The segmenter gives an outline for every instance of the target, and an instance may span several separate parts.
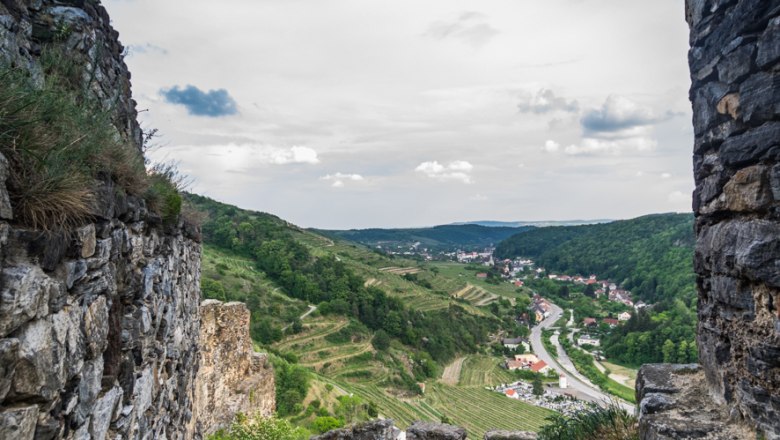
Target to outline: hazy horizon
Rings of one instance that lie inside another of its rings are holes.
[[[683,6],[679,1],[557,0],[532,5],[506,0],[481,1],[373,2],[351,0],[274,2],[251,0],[216,2],[194,0],[186,5],[148,0],[105,0],[105,4],[125,46],[142,125],[161,134],[149,156],[155,161],[175,161],[194,182],[191,191],[247,209],[270,212],[300,226],[327,229],[437,225],[485,218],[500,221],[548,221],[552,219],[626,219],[657,212],[690,212],[693,185],[691,157],[693,138],[688,98],[687,33]]]

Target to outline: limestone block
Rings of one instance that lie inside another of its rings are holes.
[[[19,353],[19,340],[14,338],[0,340],[0,402],[4,399],[10,390],[18,359]]]
[[[106,296],[100,296],[87,308],[84,317],[84,332],[86,339],[86,354],[88,359],[93,359],[102,355],[104,350],[106,349],[108,333],[108,310]]]
[[[89,258],[95,253],[96,243],[96,232],[94,223],[78,228],[75,232],[75,243],[77,247],[79,256],[82,258]]]
[[[5,408],[0,409],[0,438],[4,439],[25,440],[30,440],[34,439],[38,408],[35,404],[30,406],[24,406]]]
[[[63,288],[61,283],[45,274],[40,267],[29,265],[21,265],[2,268],[2,290],[0,290],[0,337],[4,337],[29,320],[46,316],[49,312],[49,302],[52,297],[58,297]]]
[[[446,424],[419,421],[415,421],[406,431],[406,440],[466,440],[467,436],[467,432],[464,428]]]

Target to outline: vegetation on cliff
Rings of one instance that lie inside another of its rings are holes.
[[[15,220],[30,227],[46,230],[65,229],[82,224],[94,215],[101,185],[112,191],[145,199],[148,207],[169,222],[177,220],[181,207],[177,174],[172,167],[152,167],[148,170],[139,146],[127,139],[115,127],[112,113],[91,97],[88,87],[82,80],[83,68],[71,57],[58,50],[46,47],[40,58],[43,74],[41,79],[32,78],[28,71],[9,67],[0,68],[0,149],[8,164],[7,187]]]

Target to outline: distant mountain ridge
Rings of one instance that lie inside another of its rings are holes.
[[[457,222],[446,225],[448,226],[453,225],[457,226],[462,225],[477,225],[487,227],[519,227],[530,226],[537,227],[560,226],[573,226],[599,224],[613,222],[613,219],[603,219],[581,220],[574,219],[576,220],[560,220],[538,221],[499,221],[485,220],[465,222]]]
[[[507,238],[516,234],[521,233],[533,228],[533,226],[519,226],[515,227],[501,226],[490,227],[476,224],[465,224],[457,225],[453,224],[422,228],[383,229],[379,228],[340,230],[322,230],[312,229],[316,233],[348,240],[370,246],[383,245],[398,245],[416,243],[420,243],[423,247],[440,249],[458,247],[485,247],[497,244]]]

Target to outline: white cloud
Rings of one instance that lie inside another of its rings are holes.
[[[552,90],[543,88],[533,93],[524,93],[519,97],[520,101],[517,106],[520,113],[529,113],[542,114],[555,111],[572,112],[576,113],[579,109],[579,105],[576,100],[568,101],[564,98],[556,96]]]
[[[332,187],[344,187],[346,181],[356,182],[365,180],[363,176],[359,174],[346,174],[338,172],[337,173],[324,176],[320,179],[327,181],[332,181]]]
[[[664,172],[659,176],[663,179],[668,179],[672,177],[673,176],[669,173]]]
[[[476,194],[474,195],[469,197],[469,200],[474,201],[485,201],[489,199],[485,196],[481,194]]]
[[[314,164],[319,163],[319,160],[317,152],[311,148],[303,146],[293,146],[288,149],[278,148],[272,148],[266,151],[265,156],[269,161],[268,163],[281,165],[299,163]]]
[[[547,140],[543,148],[545,152],[552,153],[558,152],[560,148],[560,144],[552,140]]]
[[[500,31],[491,26],[485,19],[487,18],[483,13],[473,12],[463,12],[456,20],[444,21],[438,21],[431,24],[424,35],[430,37],[442,40],[449,38],[453,38],[475,47],[480,47],[491,41]]]
[[[653,150],[657,146],[657,142],[653,139],[642,137],[610,140],[586,137],[582,139],[579,145],[574,144],[570,145],[564,149],[564,153],[568,155],[619,155],[626,152],[645,152]]]
[[[459,181],[468,184],[473,183],[470,174],[473,169],[473,165],[467,161],[459,160],[455,160],[446,165],[442,165],[437,161],[427,161],[422,163],[415,168],[415,171],[423,174],[430,178],[442,181]]]
[[[691,195],[680,191],[672,191],[667,198],[670,202],[675,203],[684,203],[691,204]]]
[[[651,125],[659,121],[652,110],[629,99],[618,95],[609,95],[601,107],[597,109],[593,109],[585,113],[581,120],[582,127],[588,132],[593,133],[608,133],[621,132]]]

